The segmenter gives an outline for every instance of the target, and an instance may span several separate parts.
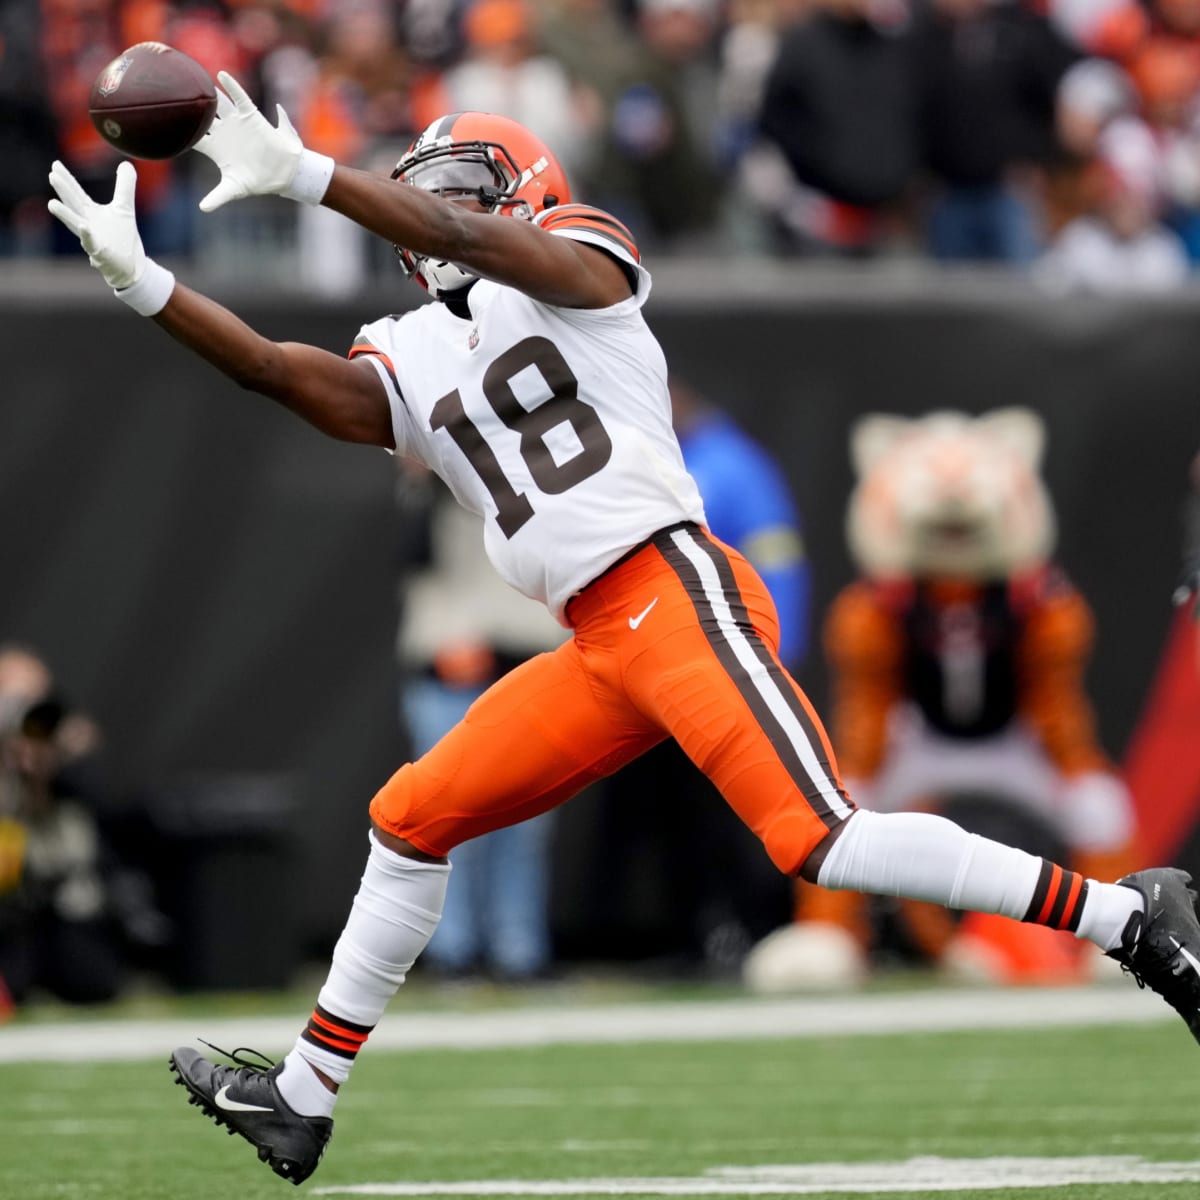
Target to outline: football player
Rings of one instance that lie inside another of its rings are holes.
[[[447,852],[463,840],[546,811],[668,736],[675,737],[759,838],[778,869],[827,886],[903,895],[1050,925],[1100,944],[1173,1005],[1200,1037],[1200,930],[1185,872],[1159,868],[1106,884],[963,830],[936,814],[857,811],[844,789],[820,719],[777,658],[778,622],[765,586],[743,557],[711,537],[671,426],[665,358],[641,315],[651,282],[628,230],[607,213],[573,202],[555,155],[528,131],[503,117],[458,112],[431,123],[387,178],[346,167],[306,149],[284,115],[273,126],[224,72],[221,111],[199,148],[219,166],[222,180],[200,203],[205,212],[247,195],[273,195],[333,209],[398,246],[403,267],[436,302],[364,325],[347,359],[312,346],[268,340],[145,255],[134,218],[135,167],[121,163],[111,203],[98,205],[57,162],[50,210],[72,230],[116,296],[245,387],[269,396],[330,435],[415,457],[445,479],[461,503],[484,517],[487,552],[507,582],[544,603],[574,635],[556,651],[535,657],[496,683],[430,752],[401,768],[371,801],[371,847],[358,891],[312,1014],[289,1055],[271,1069],[213,1063],[189,1047],[174,1051],[171,1066],[199,1108],[252,1143],[276,1173],[298,1184],[314,1170],[331,1135],[333,1104],[361,1049],[437,923],[448,879]]]

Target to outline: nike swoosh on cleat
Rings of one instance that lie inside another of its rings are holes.
[[[214,1101],[217,1107],[225,1111],[238,1112],[274,1112],[273,1107],[249,1104],[237,1101],[228,1097],[229,1085],[225,1085],[215,1094]]]
[[[1200,976],[1200,961],[1186,949],[1178,939],[1171,935],[1170,940],[1175,947],[1178,953],[1189,965],[1199,978]]]
[[[645,618],[658,602],[659,598],[656,596],[644,610],[635,617],[629,617],[628,623],[631,630],[636,630]]]

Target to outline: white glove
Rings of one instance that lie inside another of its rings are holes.
[[[117,168],[113,197],[109,204],[101,205],[93,201],[66,167],[60,161],[54,161],[48,180],[59,199],[49,201],[48,210],[78,237],[91,263],[114,289],[124,289],[135,283],[144,271],[147,259],[136,224],[134,198],[137,176],[133,163],[122,161]]]
[[[221,181],[199,203],[200,210],[210,213],[230,201],[254,195],[278,195],[309,204],[318,204],[325,193],[334,168],[334,160],[306,149],[282,107],[277,105],[278,125],[273,127],[230,73],[218,72],[218,111],[209,129],[194,148],[213,161],[221,171]]]
[[[47,202],[49,211],[77,236],[90,261],[120,298],[143,315],[153,315],[164,307],[174,287],[174,276],[147,257],[137,228],[134,203],[137,174],[132,162],[124,161],[118,164],[112,201],[105,205],[95,203],[61,161],[54,161],[48,181],[58,197]]]

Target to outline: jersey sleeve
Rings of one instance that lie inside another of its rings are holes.
[[[348,352],[347,358],[354,359],[364,358],[371,363],[381,379],[388,400],[396,454],[404,454],[412,442],[411,435],[412,417],[405,402],[399,377],[391,352],[391,339],[388,335],[387,318],[362,327]]]
[[[650,274],[641,264],[641,256],[632,234],[622,222],[600,209],[588,205],[572,203],[544,210],[534,218],[535,223],[548,232],[588,244],[607,252],[623,266],[634,290],[634,298],[640,308],[648,296],[650,288]]]

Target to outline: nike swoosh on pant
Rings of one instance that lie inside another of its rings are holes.
[[[645,618],[658,602],[659,597],[655,597],[645,609],[635,617],[630,617],[628,621],[631,630],[636,630]]]

